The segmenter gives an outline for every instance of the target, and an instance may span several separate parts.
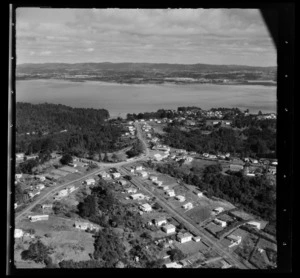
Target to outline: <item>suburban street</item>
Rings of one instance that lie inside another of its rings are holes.
[[[147,192],[151,197],[155,197],[158,203],[173,215],[177,219],[186,226],[190,230],[197,235],[198,235],[212,246],[214,247],[216,252],[221,256],[225,258],[225,257],[232,262],[238,267],[241,269],[247,269],[244,264],[239,261],[234,255],[224,250],[224,247],[219,243],[209,237],[202,232],[199,228],[188,221],[184,216],[169,205],[160,195],[156,194],[153,193],[146,188],[144,186],[140,180],[134,177],[133,177],[131,181],[133,184]],[[122,168],[121,171],[125,174],[130,174],[126,169]]]

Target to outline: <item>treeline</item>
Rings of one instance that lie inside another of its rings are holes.
[[[188,151],[194,151],[199,153],[208,152],[206,153],[216,154],[219,152],[223,153],[228,152],[234,154],[239,154],[245,157],[249,156],[258,157],[263,157],[264,155],[273,154],[276,158],[276,132],[269,128],[261,128],[251,127],[242,131],[238,131],[228,128],[223,128],[213,129],[209,135],[203,135],[201,129],[197,129],[192,131],[182,131],[178,126],[170,125],[163,130],[167,133],[162,138],[165,144],[175,148],[184,149]]]
[[[51,103],[35,104],[17,102],[16,107],[16,132],[21,133],[34,132],[38,133],[49,132],[55,132],[76,127],[93,127],[102,123],[105,119],[109,118],[109,112],[104,109],[80,108],[74,108],[59,104],[49,104]]]
[[[117,149],[117,144],[122,132],[122,128],[117,124],[103,121],[109,116],[108,111],[103,109],[95,109],[73,108],[62,105],[44,104],[33,105],[28,103],[17,103],[17,116],[16,120],[17,124],[16,148],[16,152],[25,152],[26,154],[52,152],[53,150],[57,150],[70,153],[79,156],[86,156],[95,153],[111,152]],[[35,133],[35,135],[27,136],[19,133],[26,133],[30,131]],[[65,130],[67,132],[59,132]]]
[[[245,177],[241,172],[233,173],[229,175],[223,175],[221,172],[222,168],[219,164],[207,166],[201,174],[200,176],[196,169],[192,169],[188,173],[180,169],[179,165],[165,164],[153,164],[149,167],[155,167],[156,170],[162,173],[171,175],[171,176],[182,179],[185,183],[194,185],[198,187],[200,191],[203,191],[209,198],[213,196],[224,199],[243,209],[248,212],[258,216],[268,221],[272,222],[276,221],[276,188],[263,176],[252,178]]]
[[[135,113],[132,114],[128,113],[127,116],[127,120],[131,121],[139,119],[143,119],[147,120],[156,118],[159,119],[165,118],[172,119],[178,116],[179,115],[178,112],[172,110],[168,110],[160,109],[158,111],[154,112],[148,112],[135,114]]]

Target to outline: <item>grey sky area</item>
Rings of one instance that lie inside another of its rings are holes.
[[[167,10],[117,9],[59,9],[17,8],[17,40],[16,44],[17,56],[17,63],[35,63],[56,62],[69,63],[92,62],[140,62],[193,64],[197,63],[218,64],[231,64],[257,66],[277,66],[276,50],[259,10],[249,9],[171,9]]]

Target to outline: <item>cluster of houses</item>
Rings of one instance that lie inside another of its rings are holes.
[[[176,228],[174,224],[168,223],[167,219],[164,217],[159,217],[154,219],[147,224],[151,225],[153,224],[158,227],[159,227],[168,235],[176,233]],[[198,236],[194,236],[191,234],[187,232],[183,233],[180,232],[176,234],[176,238],[178,242],[183,243],[190,242],[188,241],[195,240],[193,241],[198,242],[202,239]]]
[[[277,117],[275,113],[271,113],[269,114],[259,115],[256,117],[258,120],[271,119],[277,119]]]
[[[215,155],[207,153],[203,153],[202,155],[204,158],[211,159],[218,159],[216,158],[223,159],[228,159],[230,157],[230,153],[223,154],[219,154]]]

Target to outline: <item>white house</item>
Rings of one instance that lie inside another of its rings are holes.
[[[167,189],[169,190],[166,190],[166,194],[170,197],[174,197],[175,195],[175,191],[171,189]]]
[[[139,193],[135,194],[134,194],[130,196],[131,199],[136,200],[143,200],[145,197],[143,194]]]
[[[53,204],[43,204],[42,207],[42,209],[52,209],[53,208]]]
[[[181,243],[185,243],[191,241],[193,236],[191,235],[193,234],[187,233],[181,233],[177,234],[177,240]]]
[[[203,193],[202,192],[198,192],[197,195],[199,197],[203,197]]]
[[[110,178],[110,175],[105,171],[101,171],[103,172],[100,172],[98,176],[104,179],[106,178]]]
[[[185,201],[185,197],[181,195],[178,195],[174,198],[180,202],[184,202]]]
[[[14,238],[21,238],[24,234],[23,230],[21,229],[15,229],[14,232]]]
[[[173,233],[175,233],[176,229],[176,227],[172,224],[167,224],[163,226],[162,225],[162,230],[168,234]]]
[[[214,221],[214,222],[222,227],[226,227],[227,226],[227,222],[225,221],[223,221],[219,219],[215,218]]]
[[[45,185],[43,184],[40,184],[36,185],[36,188],[39,190],[41,190],[45,188]]]
[[[20,174],[15,174],[15,179],[20,179],[22,177],[22,173]]]
[[[216,214],[218,214],[224,211],[224,208],[222,207],[218,207],[214,209],[213,208],[213,213]]]
[[[194,235],[193,239],[195,242],[199,242],[201,239],[201,237],[200,236],[196,236],[196,238]]]
[[[173,262],[165,264],[165,267],[168,268],[182,268],[182,265],[177,263],[178,262]]]
[[[144,171],[141,171],[139,174],[140,176],[144,178],[148,176],[148,173]]]
[[[85,179],[85,184],[88,185],[94,185],[95,184],[95,180],[91,178],[86,180]]]
[[[254,221],[250,221],[246,223],[248,224],[257,228],[257,229],[261,229],[261,223],[259,222]]]
[[[116,179],[121,177],[121,174],[118,172],[114,172],[116,173],[112,173],[113,178]]]
[[[19,160],[24,159],[25,154],[23,153],[17,153],[16,155],[16,159]]]
[[[157,181],[158,178],[155,176],[150,176],[149,178],[152,182]]]
[[[34,198],[33,197],[40,194],[40,191],[31,191],[33,192],[29,192],[28,194],[30,198]]]
[[[136,166],[136,170],[138,171],[142,171],[143,169],[143,167],[141,166]]]
[[[98,226],[91,223],[85,222],[80,222],[76,221],[74,225],[75,227],[75,228],[83,230],[87,230],[89,228],[91,230],[97,230],[97,232],[100,228]]]
[[[28,216],[29,220],[32,222],[40,221],[43,220],[47,220],[49,219],[49,215],[35,215],[33,216]]]
[[[154,222],[156,226],[159,226],[157,227],[164,225],[162,224],[167,224],[167,220],[165,218],[161,217],[160,218],[154,219]]]
[[[186,161],[186,163],[190,163],[193,159],[192,157],[186,157],[185,163]]]
[[[162,186],[162,181],[155,180],[154,182],[153,180],[153,183],[159,186]]]
[[[14,208],[15,210],[18,206],[18,204],[16,203],[14,203]]]
[[[136,193],[137,191],[137,189],[135,188],[128,188],[127,191],[127,193]]]
[[[161,161],[162,159],[162,158],[161,154],[156,154],[155,153],[154,158],[156,161]]]
[[[187,203],[182,206],[184,209],[192,209],[193,208],[193,204],[190,202]]]
[[[152,207],[147,203],[144,204],[143,204],[140,206],[141,210],[145,211],[143,212],[148,212],[152,211]]]
[[[123,186],[127,184],[127,181],[123,180],[120,180],[119,183]]]
[[[165,185],[164,187],[163,185],[163,190],[168,190],[169,188],[169,186]]]
[[[242,239],[241,236],[238,236],[231,234],[230,235],[226,237],[230,240],[231,240],[231,242],[232,244],[228,246],[230,248],[236,245],[240,244]]]

